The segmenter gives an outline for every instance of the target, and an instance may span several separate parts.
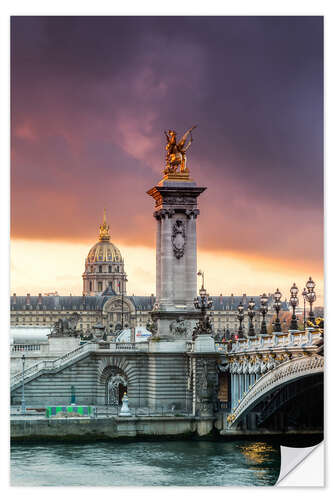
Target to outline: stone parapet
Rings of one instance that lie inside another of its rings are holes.
[[[180,417],[174,416],[172,417],[135,417],[85,418],[34,419],[20,418],[11,419],[11,442],[22,442],[51,440],[62,442],[75,442],[103,440],[122,438],[162,437],[166,438],[175,436],[184,437],[198,436],[203,437],[211,434],[215,421],[211,418]]]

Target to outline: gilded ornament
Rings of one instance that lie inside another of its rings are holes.
[[[167,140],[166,148],[166,166],[163,173],[169,178],[173,177],[178,178],[189,178],[189,170],[186,163],[186,153],[193,141],[192,132],[196,125],[185,132],[185,133],[179,142],[177,142],[177,136],[176,131],[170,130],[164,132]]]

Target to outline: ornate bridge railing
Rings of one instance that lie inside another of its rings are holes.
[[[233,412],[228,418],[229,422],[229,428],[234,427],[241,417],[260,401],[263,397],[276,388],[287,383],[302,377],[320,373],[323,373],[324,367],[324,357],[317,355],[312,355],[284,362],[261,377],[247,392]]]
[[[304,331],[299,331],[279,332],[264,336],[252,338],[248,337],[249,338],[240,339],[232,343],[231,349],[229,350],[229,354],[233,354],[251,351],[261,351],[287,347],[289,348],[306,347],[315,346],[321,337],[322,333],[318,330],[312,328],[308,328]]]

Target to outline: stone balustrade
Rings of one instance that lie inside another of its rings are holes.
[[[15,344],[11,346],[11,352],[15,352],[36,351],[40,351],[41,349],[41,344]]]
[[[319,330],[309,328],[304,331],[289,330],[288,332],[278,332],[268,335],[261,335],[258,337],[251,337],[235,340],[237,341],[232,342],[229,354],[242,353],[253,351],[261,351],[270,350],[283,347],[308,347],[315,346],[317,341],[322,335]]]
[[[260,379],[267,373],[273,371],[279,366],[289,361],[301,358],[308,358],[318,353],[318,347],[322,339],[323,333],[318,329],[308,328],[304,331],[299,331],[291,330],[287,332],[279,332],[269,335],[240,339],[229,344],[227,358],[231,380],[231,407],[233,408],[237,406],[243,398],[245,393]]]

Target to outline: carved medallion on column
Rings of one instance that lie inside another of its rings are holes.
[[[171,239],[173,248],[173,252],[176,258],[179,259],[184,255],[186,239],[185,226],[183,221],[179,219],[177,219],[173,225],[172,231],[172,235]]]

